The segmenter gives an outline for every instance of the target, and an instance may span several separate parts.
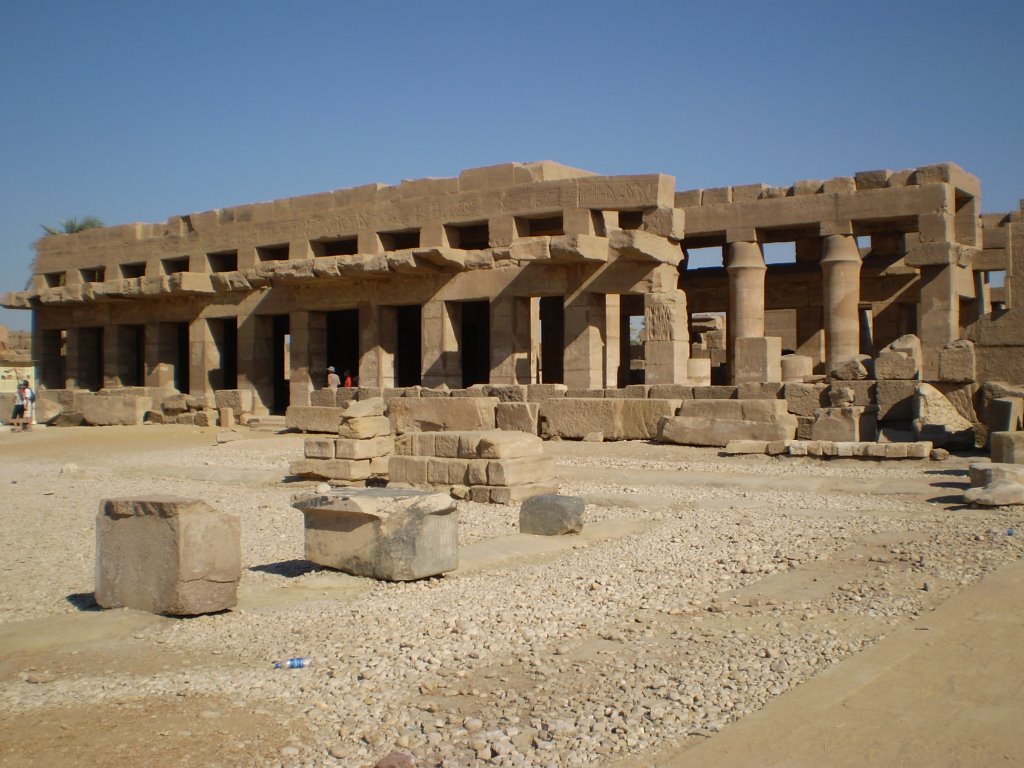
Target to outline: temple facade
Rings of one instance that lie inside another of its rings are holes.
[[[162,224],[132,224],[40,239],[29,290],[3,295],[2,305],[33,312],[32,351],[41,388],[78,390],[150,387],[201,395],[223,390],[251,390],[257,411],[282,414],[288,405],[309,405],[311,392],[323,386],[328,365],[351,373],[364,387],[468,387],[475,384],[562,383],[573,389],[604,389],[631,384],[771,382],[818,376],[857,356],[871,356],[904,334],[917,334],[923,350],[923,380],[941,382],[943,352],[964,339],[973,342],[975,379],[1024,383],[1024,280],[1024,207],[1009,214],[981,214],[979,180],[953,164],[871,172],[776,187],[761,184],[679,192],[669,175],[603,176],[546,161],[471,169],[454,178],[402,181],[172,217]]]

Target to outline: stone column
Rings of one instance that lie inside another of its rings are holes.
[[[605,294],[605,315],[606,319],[605,338],[605,357],[604,362],[605,380],[604,384],[606,388],[615,388],[619,386],[618,376],[622,359],[622,326],[623,320],[621,308],[621,298],[619,294]],[[628,346],[628,317],[626,323],[626,333]]]
[[[121,359],[124,342],[122,331],[122,326],[110,324],[103,327],[103,354],[101,384],[102,388],[107,389],[122,387],[122,373]]]
[[[306,311],[294,311],[289,314],[290,352],[289,395],[289,405],[306,406],[310,405],[310,394],[314,388],[311,376],[310,341],[310,313]]]
[[[490,301],[490,384],[530,384],[531,318],[529,297],[499,296]]]
[[[860,353],[860,330],[859,313],[861,257],[855,238],[851,235],[830,235],[824,238],[821,266],[823,275],[823,308],[825,332],[827,371],[837,364],[855,357]]]
[[[685,383],[688,379],[687,368],[689,356],[688,308],[685,293],[677,288],[644,294],[644,334],[645,384]]]
[[[360,386],[371,387],[378,387],[383,386],[381,379],[381,360],[380,333],[381,321],[380,314],[382,310],[373,304],[366,302],[358,303],[358,323],[360,339],[360,353],[358,379]]]
[[[564,382],[569,388],[588,389],[599,389],[604,387],[604,334],[606,318],[605,295],[581,291],[566,297],[564,307]]]
[[[424,303],[422,308],[421,333],[422,365],[422,387],[434,387],[444,384],[453,389],[461,388],[462,380],[459,356],[459,332],[461,313],[458,303],[435,300]]]
[[[729,243],[726,268],[729,280],[729,308],[726,322],[727,342],[727,353],[732,377],[735,382],[736,340],[740,338],[765,336],[765,299],[764,294],[766,267],[760,245],[753,241],[738,241]]]
[[[189,323],[189,394],[197,396],[205,396],[213,400],[213,388],[211,384],[209,374],[211,370],[219,370],[221,365],[220,353],[214,340],[209,318],[197,317]]]
[[[170,355],[165,336],[167,325],[156,321],[150,321],[145,324],[144,329],[145,340],[144,344],[145,354],[144,366],[145,370],[145,386],[150,387],[170,388],[174,386],[174,365],[167,359]]]
[[[960,339],[959,296],[955,283],[955,266],[951,264],[920,266],[920,299],[918,307],[918,335],[921,341],[924,358],[923,380],[934,380],[938,379],[938,363],[939,353],[947,343]]]
[[[975,271],[973,275],[976,300],[977,316],[979,319],[991,313],[991,299],[990,286],[985,272]]]
[[[81,378],[80,371],[81,329],[74,327],[66,329],[65,344],[65,357],[64,388],[71,390],[77,389]]]

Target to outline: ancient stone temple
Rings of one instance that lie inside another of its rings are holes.
[[[40,239],[29,290],[4,295],[2,305],[33,311],[33,350],[42,389],[88,390],[145,387],[206,396],[217,390],[249,390],[257,413],[283,413],[288,405],[309,405],[312,391],[323,386],[328,365],[355,375],[360,386],[381,388],[562,383],[571,389],[594,390],[636,384],[696,384],[782,381],[823,374],[861,355],[873,356],[907,333],[919,336],[925,381],[1004,380],[1024,384],[1024,283],[1013,278],[1024,270],[1024,210],[982,216],[977,179],[951,163],[901,171],[875,171],[776,188],[762,184],[684,191],[667,175],[601,176],[548,161],[465,170],[459,176],[362,187],[172,217],[162,224],[133,224]],[[693,254],[713,255],[709,264],[697,264]],[[765,260],[782,243],[784,258]]]

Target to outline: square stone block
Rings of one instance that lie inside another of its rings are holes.
[[[305,524],[305,557],[309,561],[354,575],[389,581],[406,581],[430,577],[454,570],[458,564],[458,515],[455,501],[449,495],[409,490],[385,488],[295,496],[291,505],[303,512]]]
[[[996,432],[991,434],[991,458],[994,463],[1017,464],[1024,464],[1024,432]]]
[[[235,516],[215,510],[202,501],[169,496],[138,497],[102,500],[96,522],[96,602],[104,608],[127,607],[159,614],[194,615],[224,610],[235,605],[241,572],[240,520]]]

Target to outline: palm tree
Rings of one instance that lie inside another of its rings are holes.
[[[45,225],[41,225],[42,229],[49,235],[64,234],[73,234],[85,230],[99,228],[103,228],[105,225],[100,219],[94,216],[86,216],[80,220],[76,218],[72,218],[61,220],[58,227],[52,227]]]

